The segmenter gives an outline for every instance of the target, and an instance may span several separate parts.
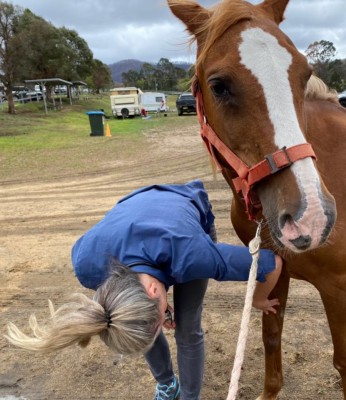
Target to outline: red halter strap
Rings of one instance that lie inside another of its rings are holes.
[[[217,166],[221,171],[227,168],[221,165],[215,153],[215,150],[220,153],[227,163],[228,167],[235,171],[237,177],[232,180],[235,189],[238,193],[242,193],[246,207],[246,211],[250,220],[254,220],[258,212],[262,207],[256,195],[253,191],[253,186],[261,180],[290,166],[296,161],[309,157],[317,159],[310,143],[304,143],[287,148],[285,147],[275,152],[264,157],[264,159],[254,166],[250,167],[245,163],[230,149],[224,144],[207,121],[205,113],[202,93],[196,76],[195,81],[192,86],[193,93],[196,98],[198,119],[201,127],[200,133],[207,148]]]

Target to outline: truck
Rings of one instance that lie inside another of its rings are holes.
[[[164,93],[154,92],[145,92],[140,95],[140,103],[141,109],[143,109],[147,112],[165,112],[169,109],[166,103],[166,97]]]
[[[111,92],[110,99],[111,103],[112,115],[116,118],[126,118],[138,116],[140,115],[140,96],[143,92],[139,88],[133,87],[121,87],[117,88],[111,89],[110,94]]]
[[[185,92],[181,94],[180,95],[176,101],[176,105],[177,111],[179,116],[183,115],[184,111],[186,113],[196,113],[196,100],[192,93],[190,92]]]

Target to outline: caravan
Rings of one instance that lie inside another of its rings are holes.
[[[142,93],[142,91],[135,87],[123,87],[121,88],[117,88],[111,89],[111,94],[110,98],[111,102],[112,113],[114,117],[123,118],[133,117],[139,115],[140,115],[140,101],[139,97]]]
[[[164,112],[168,111],[168,107],[166,104],[166,97],[164,93],[154,92],[145,92],[141,94],[140,95],[140,103],[141,109],[143,109],[147,112]]]

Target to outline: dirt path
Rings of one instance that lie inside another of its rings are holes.
[[[48,315],[47,302],[48,297],[57,305],[63,304],[74,291],[89,293],[80,287],[72,272],[70,260],[70,249],[77,238],[101,218],[118,199],[133,189],[151,183],[181,183],[198,177],[204,181],[216,213],[219,241],[238,243],[230,224],[228,212],[231,193],[220,176],[215,183],[211,175],[208,162],[195,126],[184,132],[150,133],[145,140],[145,151],[139,147],[137,158],[118,160],[116,164],[93,173],[66,177],[50,182],[33,179],[28,183],[19,181],[0,185],[0,273],[2,284],[0,298],[2,334],[7,321],[12,321],[22,327],[27,326],[28,316],[35,311],[39,319]],[[79,400],[100,399],[127,400],[152,400],[155,385],[142,358],[117,360],[97,339],[85,350],[75,347],[47,356],[29,354],[11,347],[0,337],[0,397],[12,396],[29,400],[58,399]],[[292,281],[283,340],[285,387],[279,399],[342,399],[339,376],[332,367],[332,347],[328,328],[318,295],[314,288],[302,282]],[[202,400],[220,400],[226,398],[246,287],[244,283],[211,283],[205,300],[204,323],[206,338],[206,371]],[[263,353],[261,339],[261,314],[255,311],[252,316],[247,352],[240,384],[240,399],[254,399],[260,393],[263,377]],[[168,333],[169,340],[173,343],[173,335]]]

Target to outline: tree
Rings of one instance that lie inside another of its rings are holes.
[[[338,60],[338,59],[330,62],[328,68],[328,81],[326,81],[326,83],[337,91],[340,92],[346,89],[346,60]]]
[[[313,66],[315,74],[319,77],[330,87],[338,91],[344,90],[346,83],[346,60],[342,60],[334,59],[336,54],[336,49],[332,42],[321,40],[321,41],[310,44],[305,53],[311,65]]]
[[[61,78],[70,81],[87,79],[85,78],[92,73],[92,67],[93,55],[85,40],[79,37],[78,32],[64,28],[56,28],[50,23],[32,13],[30,10],[26,10],[20,19],[16,35],[18,46],[22,48],[22,79],[36,79]],[[47,90],[48,99],[51,91]]]
[[[325,40],[322,40],[318,42],[316,41],[309,45],[305,52],[306,55],[308,59],[311,64],[316,64],[321,63],[323,64],[328,62],[333,58],[335,57],[336,52],[336,48],[335,48],[333,43]]]
[[[92,87],[95,89],[96,93],[99,93],[101,89],[107,88],[108,87],[112,84],[112,80],[111,71],[108,66],[103,63],[99,60],[95,59],[92,64],[92,76],[91,74]]]
[[[144,90],[160,91],[165,90],[176,90],[178,87],[178,81],[187,77],[187,72],[182,68],[177,67],[166,58],[161,58],[156,66],[149,63],[143,63],[141,70],[139,72],[132,70],[122,74],[123,81],[126,86],[134,86],[139,87]]]
[[[21,68],[20,75],[22,80],[29,79],[45,79],[57,77],[63,78],[70,63],[68,63],[70,52],[58,29],[57,29],[50,23],[32,13],[30,10],[26,9],[23,14],[19,19],[16,34],[14,39],[17,44],[18,57],[20,57],[21,63]],[[50,88],[47,84],[46,93],[49,100],[51,93]]]
[[[193,78],[195,74],[195,67],[196,66],[192,65],[185,74],[185,77],[181,78],[178,80],[177,89],[182,92],[187,91],[188,91],[191,89],[191,85]]]
[[[161,58],[158,63],[156,67],[157,75],[160,86],[161,89],[166,90],[173,90],[177,89],[178,81],[180,79],[185,78],[187,74],[185,70],[176,66],[167,59],[165,58]]]
[[[141,78],[141,74],[138,72],[134,70],[130,70],[127,72],[122,73],[122,79],[125,86],[130,86],[139,87],[138,82],[139,82]]]
[[[86,41],[78,35],[76,31],[68,29],[64,27],[59,29],[60,37],[60,46],[65,47],[63,52],[65,59],[64,65],[66,70],[62,73],[63,78],[70,81],[77,80],[83,80],[94,70],[93,59],[93,55]]]
[[[68,81],[86,80],[93,72],[93,55],[85,40],[80,37],[76,31],[65,28],[57,28],[43,19],[35,15],[29,10],[25,10],[24,14],[21,19],[18,31],[18,37],[26,57],[23,61],[23,79],[46,79],[55,77],[64,79]],[[49,84],[46,84],[48,100],[51,93]],[[24,50],[30,48],[30,52]]]
[[[143,63],[140,73],[140,77],[141,77],[143,83],[141,88],[144,90],[151,90],[156,91],[158,88],[158,78],[156,69],[153,64],[147,63]]]
[[[5,2],[0,2],[0,81],[5,85],[6,95],[8,102],[8,111],[10,114],[14,114],[15,110],[12,92],[12,88],[18,80],[20,67],[17,48],[18,43],[14,39],[18,23],[18,19],[22,13],[22,9]]]
[[[331,61],[335,56],[336,52],[336,48],[335,48],[333,43],[325,40],[318,41],[320,42],[315,41],[315,42],[309,45],[305,52],[306,55],[309,62],[313,65],[315,73],[319,77],[327,83],[328,81],[328,66]]]

